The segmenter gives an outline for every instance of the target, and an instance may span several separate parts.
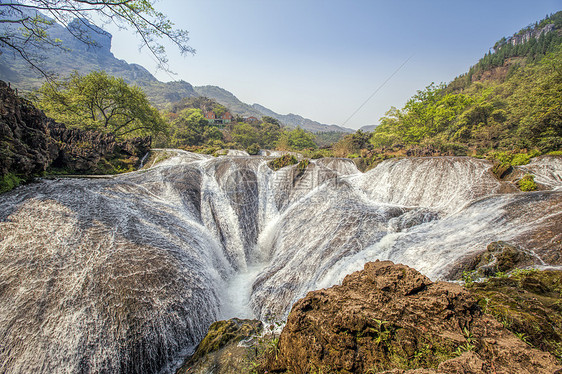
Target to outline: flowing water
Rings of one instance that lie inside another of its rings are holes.
[[[386,161],[363,175],[349,159],[314,159],[303,174],[294,166],[274,172],[267,165],[268,157],[246,157],[242,154],[217,158],[173,150],[161,150],[168,158],[148,169],[107,179],[65,179],[41,181],[2,195],[0,203],[0,373],[168,372],[200,341],[212,321],[233,317],[285,319],[293,303],[311,290],[338,284],[346,274],[362,268],[365,262],[386,259],[412,266],[435,280],[443,276],[457,259],[483,249],[492,240],[511,240],[543,224],[562,211],[562,166],[559,159],[546,158],[527,165],[524,171],[535,174],[535,179],[552,191],[500,195],[500,183],[490,174],[490,162],[467,158],[415,158]]]

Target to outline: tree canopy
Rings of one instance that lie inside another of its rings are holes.
[[[402,109],[393,108],[381,120],[381,125],[376,128],[371,138],[371,142],[376,148],[389,147],[396,145],[407,146],[426,143],[460,145],[484,151],[492,149],[536,149],[542,152],[557,151],[562,145],[562,50],[559,46],[557,51],[549,53],[538,62],[520,66],[502,81],[492,80],[473,83],[461,92],[456,93],[443,85],[436,86],[432,84],[412,97]]]
[[[85,76],[74,73],[68,77],[58,81],[46,82],[39,91],[37,105],[50,117],[71,127],[95,130],[113,133],[119,138],[161,133],[166,131],[167,126],[157,110],[151,106],[142,90],[135,86],[128,86],[123,79],[110,76],[103,72],[95,71]]]
[[[222,133],[216,127],[208,126],[208,121],[204,118],[201,109],[187,108],[182,110],[171,120],[170,125],[173,130],[171,145],[175,147],[197,145],[199,145],[206,141],[213,140],[222,140]]]
[[[194,49],[187,44],[189,39],[187,31],[175,28],[172,22],[162,13],[153,8],[154,0],[1,0],[0,5],[0,24],[4,25],[0,35],[0,49],[2,53],[11,51],[22,57],[37,70],[46,75],[42,68],[36,50],[47,46],[65,48],[61,41],[49,35],[49,26],[56,22],[62,25],[77,39],[87,44],[95,44],[94,40],[90,37],[91,33],[104,33],[101,29],[94,26],[94,20],[100,20],[106,23],[113,23],[121,27],[131,27],[141,40],[141,46],[146,46],[156,58],[160,68],[167,69],[167,61],[165,47],[159,42],[163,39],[171,40],[179,49],[182,54],[194,53]]]

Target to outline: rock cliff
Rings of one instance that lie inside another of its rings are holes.
[[[3,177],[10,174],[25,179],[41,174],[50,169],[62,171],[69,173],[109,173],[130,168],[150,149],[151,137],[130,139],[125,141],[117,141],[113,135],[75,129],[69,129],[47,117],[28,101],[20,97],[4,82],[0,81],[0,176]]]

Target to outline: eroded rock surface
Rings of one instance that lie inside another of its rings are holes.
[[[280,338],[277,359],[271,358],[263,371],[301,373],[321,372],[356,373],[386,372],[394,373],[553,373],[562,368],[551,354],[530,347],[510,332],[490,315],[484,313],[470,293],[460,285],[442,282],[433,282],[413,269],[387,261],[381,262],[366,263],[364,270],[348,275],[340,286],[311,292],[295,304]]]

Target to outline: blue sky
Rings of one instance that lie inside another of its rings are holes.
[[[369,124],[376,124],[381,116],[392,106],[401,107],[409,97],[432,82],[448,82],[478,61],[499,38],[509,35],[549,14],[562,9],[562,0],[506,1],[420,1],[328,0],[167,0],[156,2],[156,8],[166,14],[177,26],[190,32],[191,44],[198,52],[183,58],[170,44],[168,52],[171,68],[177,75],[156,72],[154,60],[146,50],[138,51],[139,42],[130,32],[107,28],[114,35],[112,51],[117,57],[143,65],[163,81],[182,79],[194,85],[217,85],[230,91],[244,102],[261,104],[281,114],[296,113],[320,122],[356,128]],[[374,91],[411,55],[411,60],[352,118],[344,123]]]

